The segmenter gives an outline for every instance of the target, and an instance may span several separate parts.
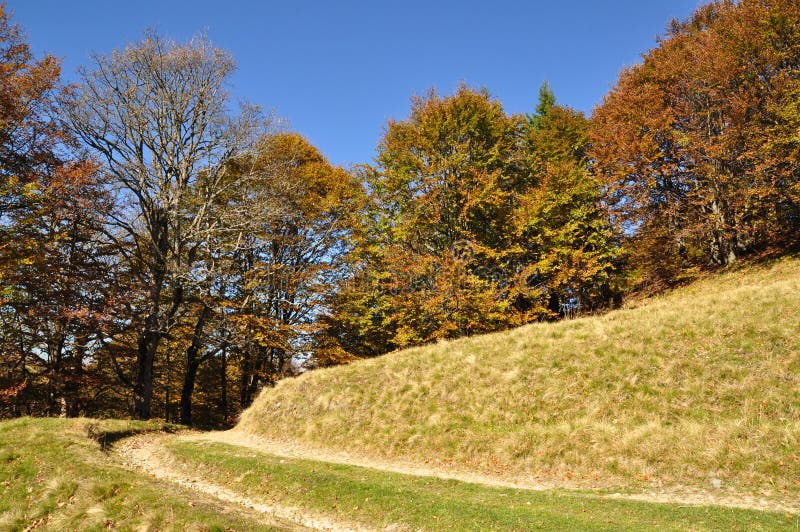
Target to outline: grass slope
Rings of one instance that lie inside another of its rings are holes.
[[[695,487],[725,493],[746,493],[798,501],[800,484],[800,259],[786,258],[761,267],[753,267],[714,276],[668,294],[604,315],[551,324],[537,324],[499,333],[411,349],[341,367],[311,372],[264,391],[242,418],[238,429],[299,445],[350,452],[367,457],[429,464],[452,469],[562,485],[639,490]]]
[[[186,530],[277,530],[283,528],[265,525],[262,519],[250,519],[242,510],[233,514],[214,500],[124,469],[102,450],[99,440],[109,443],[132,432],[159,430],[161,426],[156,423],[24,418],[0,423],[0,530]]]

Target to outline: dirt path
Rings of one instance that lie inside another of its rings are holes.
[[[228,431],[185,434],[182,438],[197,441],[212,441],[245,447],[268,454],[283,457],[350,465],[408,475],[434,477],[490,486],[539,491],[554,489],[592,489],[585,485],[566,486],[561,483],[546,483],[530,480],[507,480],[477,473],[455,471],[424,465],[372,459],[347,453],[302,446],[293,443],[273,441],[234,429]],[[800,501],[777,497],[760,497],[753,495],[727,492],[723,489],[712,489],[706,490],[695,488],[665,489],[643,493],[596,495],[600,498],[639,500],[639,501],[699,506],[715,505],[768,511],[800,513]],[[604,489],[600,485],[595,489]]]
[[[450,479],[489,486],[533,490],[568,489],[572,486],[505,480],[479,474],[448,471],[434,467],[376,460],[323,449],[315,449],[260,438],[240,431],[233,430],[224,432],[189,432],[176,436],[153,434],[135,436],[121,441],[114,447],[114,451],[128,467],[143,471],[153,476],[211,496],[227,506],[234,505],[277,520],[280,524],[319,530],[369,530],[358,524],[335,521],[324,515],[315,515],[306,509],[254,500],[224,487],[209,483],[185,465],[176,461],[162,443],[167,437],[190,441],[218,442],[242,447],[278,457],[351,465],[402,474]],[[601,498],[635,500],[686,505],[716,505],[759,510],[800,513],[800,501],[769,499],[731,493],[687,489],[680,491],[653,491],[649,493],[596,495]]]
[[[155,477],[213,497],[228,507],[232,505],[245,508],[270,518],[266,523],[290,528],[303,529],[347,531],[355,531],[370,530],[354,524],[335,521],[323,516],[317,516],[304,509],[275,504],[266,504],[262,501],[256,501],[226,488],[203,480],[200,475],[177,463],[163,445],[163,441],[166,435],[152,433],[130,437],[115,445],[113,451],[127,467],[147,473]],[[193,433],[183,437],[195,438]]]

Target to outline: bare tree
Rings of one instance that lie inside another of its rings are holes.
[[[107,232],[143,288],[144,297],[136,310],[143,324],[137,335],[136,364],[133,377],[120,376],[132,386],[134,394],[134,418],[150,418],[154,376],[153,370],[160,343],[174,326],[194,284],[203,282],[204,271],[193,266],[212,235],[221,230],[218,208],[228,190],[235,189],[246,174],[231,177],[227,162],[239,152],[248,151],[267,125],[258,107],[242,105],[237,115],[230,114],[226,80],[236,68],[231,55],[213,46],[202,36],[181,44],[150,32],[144,39],[110,55],[94,55],[92,67],[80,70],[81,83],[61,102],[65,124],[102,158],[120,204]]]

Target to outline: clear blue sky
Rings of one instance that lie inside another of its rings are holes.
[[[8,0],[15,18],[25,29],[35,53],[51,52],[63,59],[65,78],[72,79],[77,66],[87,63],[90,52],[106,53],[140,37],[148,26],[180,40],[204,30],[215,44],[232,52],[240,67],[233,80],[233,95],[276,111],[292,128],[305,135],[336,164],[370,162],[387,119],[408,115],[410,97],[433,87],[448,93],[461,81],[488,88],[510,112],[528,112],[534,108],[539,85],[547,79],[560,102],[587,112],[599,103],[623,67],[638,62],[641,54],[653,46],[671,18],[686,18],[700,4],[700,0],[566,0],[556,1],[452,0],[360,1],[336,0],[230,1],[118,0]]]

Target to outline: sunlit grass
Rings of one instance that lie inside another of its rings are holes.
[[[789,529],[799,524],[797,516],[732,508],[683,506],[597,498],[591,494],[559,490],[533,491],[489,487],[450,480],[402,475],[346,465],[280,458],[239,447],[216,443],[178,441],[169,446],[186,472],[244,494],[253,500],[305,508],[344,522],[355,522],[377,528],[405,530],[644,530],[656,528],[662,530],[762,530]]]
[[[0,530],[103,530],[110,529],[133,530],[264,530],[273,529],[243,515],[233,514],[211,499],[124,469],[102,451],[99,443],[87,436],[90,431],[98,439],[109,433],[113,437],[132,432],[161,429],[160,424],[124,421],[104,421],[24,418],[0,423]]]
[[[343,450],[367,457],[431,464],[455,470],[476,471],[501,477],[588,487],[610,487],[625,489],[693,487],[724,493],[747,493],[796,499],[800,491],[800,259],[786,258],[765,266],[746,268],[711,277],[674,292],[604,315],[551,324],[536,324],[514,330],[407,350],[341,367],[311,372],[264,391],[253,407],[242,415],[241,430],[320,449]]]

